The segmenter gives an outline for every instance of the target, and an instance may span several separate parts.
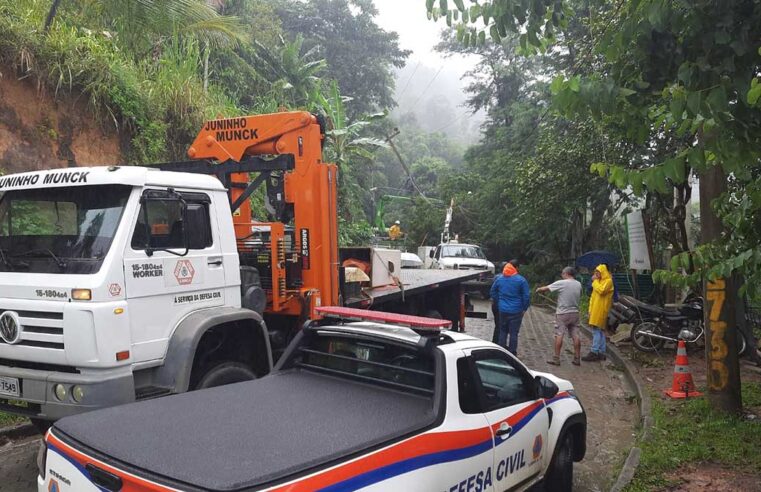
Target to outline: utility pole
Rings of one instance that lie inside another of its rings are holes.
[[[400,163],[408,177],[412,185],[415,190],[427,203],[428,199],[422,191],[420,190],[415,181],[410,170],[399,152],[394,144],[392,139],[400,134],[400,130],[398,128],[394,128],[392,133],[387,136],[386,141],[390,146]]]
[[[738,353],[736,312],[737,302],[737,281],[732,278],[720,278],[712,282],[704,280],[704,321],[705,325],[708,398],[713,408],[731,414],[739,414],[742,409],[741,386]],[[727,191],[727,178],[719,165],[711,167],[700,176],[699,190],[700,194],[701,233],[703,242],[709,243],[720,238],[724,226],[711,208],[712,201]]]

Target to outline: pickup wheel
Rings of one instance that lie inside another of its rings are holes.
[[[571,492],[573,488],[573,437],[572,433],[568,432],[564,436],[562,441],[557,449],[552,461],[549,466],[548,472],[544,481],[544,487],[547,492]]]
[[[199,380],[193,389],[203,389],[256,379],[254,372],[247,366],[238,362],[225,362],[209,368],[204,375]]]

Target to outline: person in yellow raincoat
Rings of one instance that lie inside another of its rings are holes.
[[[593,340],[590,353],[583,357],[582,360],[587,361],[598,361],[606,359],[606,340],[604,332],[609,311],[612,305],[614,292],[614,287],[611,275],[606,265],[602,264],[597,266],[592,277],[592,292],[589,304],[589,325],[593,332]]]

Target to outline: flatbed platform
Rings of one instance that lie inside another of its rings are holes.
[[[406,296],[411,296],[435,289],[462,284],[468,281],[476,280],[486,271],[482,270],[449,270],[427,269],[402,269],[399,277],[402,283],[402,287],[395,285],[383,286],[370,289],[364,289],[362,297],[346,299],[343,304],[349,307],[367,307],[393,301],[400,301]]]

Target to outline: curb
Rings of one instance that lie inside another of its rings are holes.
[[[613,362],[623,367],[624,374],[630,384],[634,387],[639,403],[641,431],[639,438],[640,442],[649,440],[653,421],[651,411],[652,405],[650,396],[631,362],[623,356],[616,347],[611,344],[607,344],[606,353]],[[619,492],[629,484],[633,478],[640,461],[641,449],[635,445],[630,451],[618,476],[609,492]],[[592,332],[586,325],[580,324],[581,329],[587,337],[592,338]]]
[[[33,424],[28,422],[2,428],[0,428],[0,444],[6,440],[13,440],[32,436],[39,433],[37,429]]]

